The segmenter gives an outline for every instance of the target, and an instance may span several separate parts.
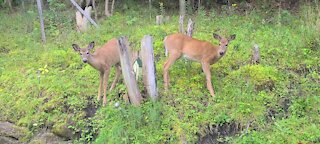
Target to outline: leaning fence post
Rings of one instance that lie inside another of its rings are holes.
[[[130,56],[128,48],[128,41],[126,37],[122,36],[119,39],[118,37],[119,49],[120,59],[122,72],[124,79],[125,85],[126,85],[130,101],[135,105],[140,105],[142,98],[138,88],[137,82],[136,82],[134,74],[130,60],[131,59]]]
[[[153,45],[153,40],[151,36],[149,35],[145,35],[141,42],[141,51],[142,67],[143,79],[144,85],[146,89],[148,94],[153,101],[157,100],[158,96],[158,93],[156,83],[156,72],[154,60]]]

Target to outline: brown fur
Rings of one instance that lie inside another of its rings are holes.
[[[91,42],[87,48],[81,48],[76,44],[72,45],[75,51],[79,52],[84,62],[88,62],[91,66],[100,72],[100,81],[98,93],[98,101],[99,101],[101,97],[101,92],[103,88],[103,106],[105,106],[107,102],[106,97],[106,90],[107,88],[109,75],[111,67],[115,65],[116,67],[116,76],[110,88],[110,91],[114,88],[118,80],[121,73],[120,69],[120,58],[118,50],[118,43],[117,39],[113,38],[113,39],[109,40],[106,44],[99,48],[92,54],[91,55],[90,51],[94,46],[94,42]]]
[[[179,33],[176,34],[173,34],[166,37],[164,41],[165,48],[166,48],[169,53],[169,57],[167,60],[164,65],[164,71],[163,75],[164,79],[164,83],[165,89],[168,89],[169,83],[169,75],[168,71],[171,65],[178,59],[183,55],[190,59],[201,63],[202,64],[202,68],[206,76],[207,83],[207,87],[210,92],[211,95],[214,96],[214,93],[211,82],[211,78],[210,65],[211,65],[218,61],[226,52],[228,43],[235,38],[235,35],[231,35],[229,39],[223,38],[216,34],[212,36],[220,41],[220,46],[214,45],[213,46],[210,42],[195,39],[183,34]]]

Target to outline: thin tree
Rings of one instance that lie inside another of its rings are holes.
[[[109,11],[109,0],[105,0],[105,14],[107,17],[111,16],[111,15]]]
[[[12,0],[5,0],[4,3],[7,3],[10,10],[10,11],[14,10],[12,8]]]
[[[112,0],[111,11],[111,15],[113,15],[114,9],[115,0]]]
[[[95,16],[95,20],[97,21],[98,20],[97,13],[97,9],[95,1],[96,0],[92,0],[92,4]]]
[[[46,40],[44,28],[44,25],[42,12],[42,8],[41,1],[39,0],[37,0],[37,3],[39,15],[41,30],[41,34],[42,42],[44,42],[45,44]]]
[[[185,0],[179,0],[180,16],[181,15],[183,15],[184,17],[186,9],[186,4]]]
[[[187,1],[183,0],[179,0],[179,6],[180,10],[179,14],[180,12],[179,25],[179,32],[181,33],[185,33],[184,28],[184,22],[183,22],[185,14],[186,9],[186,5],[185,2]]]

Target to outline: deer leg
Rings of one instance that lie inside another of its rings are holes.
[[[116,66],[116,75],[114,81],[113,81],[109,91],[110,91],[116,86],[116,82],[117,83],[121,73],[121,67],[120,66]]]
[[[109,74],[110,70],[111,69],[107,68],[104,73],[103,78],[103,91],[104,91],[103,95],[104,93],[103,98],[103,106],[105,106],[107,102],[106,96],[107,90],[105,89],[107,89]]]
[[[104,73],[102,72],[100,72],[100,81],[99,85],[98,92],[97,100],[100,101],[101,96],[101,92],[103,83],[103,77]]]
[[[211,77],[210,66],[208,63],[204,62],[202,62],[202,66],[203,72],[204,72],[206,76],[207,88],[212,96],[214,96],[214,92],[211,81]]]
[[[171,65],[179,58],[180,58],[181,54],[170,54],[168,60],[165,62],[164,67],[163,73],[164,83],[165,90],[167,90],[169,85],[169,72],[168,72]]]

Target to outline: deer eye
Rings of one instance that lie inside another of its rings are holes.
[[[228,46],[228,44],[225,45]]]
[[[89,53],[90,52],[87,52],[87,56]]]

